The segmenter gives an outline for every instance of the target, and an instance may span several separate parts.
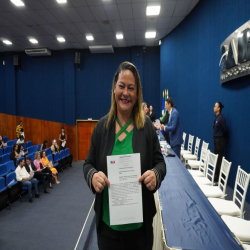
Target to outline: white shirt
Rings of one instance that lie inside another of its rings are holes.
[[[18,165],[18,166],[15,171],[16,175],[17,182],[18,181],[22,181],[22,178],[29,178],[30,176],[30,175],[27,171],[24,165],[22,168]]]
[[[24,143],[24,140],[22,140],[18,139],[16,143],[17,144],[19,145],[20,143]]]

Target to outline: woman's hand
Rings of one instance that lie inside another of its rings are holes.
[[[139,179],[139,183],[140,182],[144,181],[144,183],[148,189],[148,190],[152,191],[155,190],[156,186],[156,176],[154,172],[155,171],[150,170],[146,171]]]
[[[94,188],[97,193],[101,193],[106,185],[110,186],[110,183],[108,179],[104,173],[100,171],[96,173],[95,173],[92,178],[92,184]]]
[[[158,125],[154,124],[154,127],[158,130],[160,130],[160,125]]]

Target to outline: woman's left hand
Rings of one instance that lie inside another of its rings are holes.
[[[139,182],[145,181],[144,182],[144,183],[149,190],[151,191],[155,190],[156,186],[156,176],[154,172],[155,171],[149,170],[147,171],[139,178]]]

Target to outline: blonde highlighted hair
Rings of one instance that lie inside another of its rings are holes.
[[[132,110],[131,118],[132,122],[135,122],[135,124],[138,130],[143,128],[145,123],[145,117],[144,113],[142,109],[142,103],[143,99],[142,92],[140,77],[138,72],[136,68],[132,63],[126,61],[122,63],[121,63],[115,73],[112,84],[111,101],[111,105],[110,110],[108,114],[108,120],[106,126],[107,129],[109,125],[109,124],[115,120],[117,116],[117,105],[115,99],[114,89],[114,85],[117,83],[119,76],[120,73],[126,70],[128,70],[133,74],[135,78],[135,82],[137,90],[137,99]]]

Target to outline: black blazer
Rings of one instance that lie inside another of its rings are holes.
[[[143,129],[138,130],[134,123],[134,131],[132,140],[132,144],[134,153],[140,153],[141,159],[141,175],[148,170],[156,169],[160,177],[159,182],[163,180],[166,174],[166,165],[162,154],[160,148],[157,135],[149,117],[145,116],[146,121]],[[95,169],[104,172],[107,176],[107,161],[106,156],[111,155],[115,140],[115,121],[112,122],[106,130],[107,115],[96,124],[92,135],[90,148],[83,167],[84,177],[88,183],[88,173]],[[143,205],[143,220],[145,224],[147,232],[148,233],[152,231],[152,223],[156,210],[154,199],[153,192],[148,190],[144,183],[142,183]],[[102,205],[103,193],[96,193],[96,196],[94,208],[96,213],[96,227],[98,231],[98,226],[101,219],[102,211]],[[95,192],[93,186],[90,186],[94,194]],[[161,183],[156,183],[159,189]]]
[[[31,160],[31,167],[33,171],[37,171],[37,170],[33,162]],[[26,164],[25,163],[25,167],[28,173],[30,173],[30,169],[28,165]]]
[[[151,121],[151,122],[155,122],[156,116],[155,118],[155,113],[153,111],[151,115],[150,116],[150,112],[148,112],[148,116],[150,117]]]
[[[163,119],[164,120],[159,122],[162,124],[167,125],[169,120],[169,113],[167,112]],[[167,142],[170,144],[169,133],[170,132],[164,131],[163,130],[163,134]]]

